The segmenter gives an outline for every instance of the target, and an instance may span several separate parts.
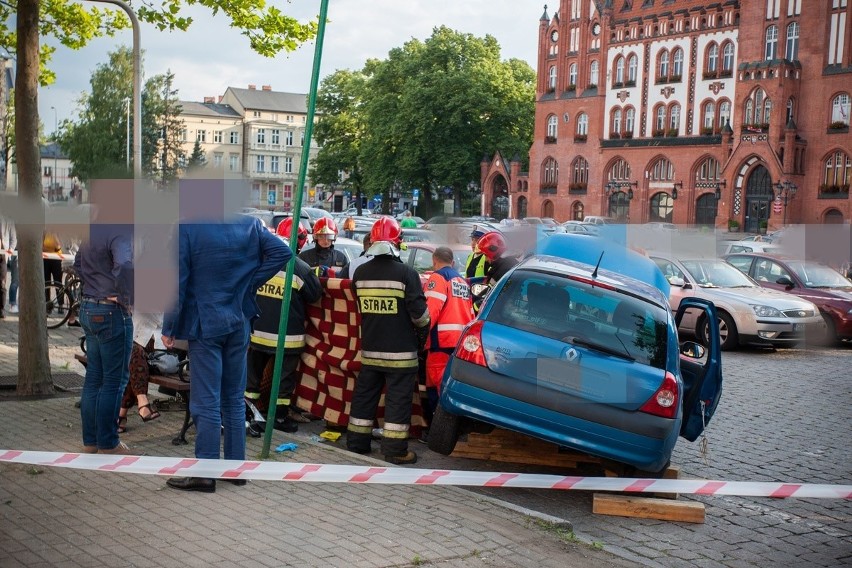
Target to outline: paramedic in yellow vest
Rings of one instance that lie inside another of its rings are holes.
[[[298,422],[290,417],[291,398],[297,383],[297,366],[305,344],[306,305],[316,301],[322,296],[322,289],[318,278],[310,267],[302,260],[294,256],[295,263],[286,335],[284,339],[284,354],[276,408],[275,429],[290,433],[298,431]],[[286,265],[257,291],[256,300],[261,315],[254,321],[249,344],[247,378],[245,398],[255,404],[260,398],[260,387],[264,370],[270,360],[274,360],[279,337],[278,333],[286,272]],[[276,232],[285,241],[289,238],[292,225],[292,218],[286,218],[279,225]],[[307,239],[307,232],[300,226],[296,254]]]
[[[484,277],[488,271],[489,266],[486,258],[478,248],[478,242],[488,231],[477,225],[475,225],[470,235],[472,252],[468,258],[466,263],[464,275],[467,278]]]

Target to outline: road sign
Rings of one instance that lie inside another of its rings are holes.
[[[412,200],[412,206],[415,207],[418,205],[418,197],[415,195]]]
[[[780,213],[782,210],[782,203],[777,201],[773,203],[773,212],[776,213]]]
[[[414,188],[412,191],[413,195],[413,199],[416,201],[419,196],[419,190],[418,188]]]
[[[270,190],[272,189],[268,190],[268,205],[275,205],[276,201],[276,190]]]

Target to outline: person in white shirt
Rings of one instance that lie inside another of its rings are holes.
[[[4,218],[0,217],[0,319],[5,317],[6,298],[7,288],[6,290],[7,267],[11,260],[16,254],[15,250],[17,247],[17,239],[15,225],[10,221]],[[13,309],[16,313],[17,308]]]

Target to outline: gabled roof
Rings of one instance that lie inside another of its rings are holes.
[[[249,110],[264,110],[282,112],[291,112],[297,114],[307,114],[307,94],[301,93],[290,93],[267,90],[247,89],[242,88],[228,87],[242,107]]]
[[[231,118],[240,118],[240,114],[228,104],[214,103],[202,103],[191,101],[179,101],[182,108],[181,113],[198,116],[222,117]]]

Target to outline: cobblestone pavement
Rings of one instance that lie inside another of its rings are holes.
[[[3,568],[80,567],[215,567],[250,566],[389,567],[430,565],[444,567],[627,567],[634,563],[577,542],[558,520],[515,509],[460,488],[266,482],[252,482],[240,488],[221,482],[215,494],[183,493],[166,488],[165,479],[159,477],[4,464],[0,466],[0,564]],[[0,399],[0,448],[69,451],[80,447],[79,410],[74,408],[76,395],[38,400]],[[192,446],[172,446],[171,441],[180,426],[184,412],[163,412],[162,418],[146,424],[131,414],[123,441],[148,455],[193,456]],[[309,440],[307,433],[290,436],[275,431],[273,446],[295,440],[297,451],[273,455],[272,459],[314,463],[388,465],[383,462]],[[63,330],[51,332],[51,359],[56,372],[83,371],[73,359],[78,332]],[[0,321],[0,375],[16,371],[14,321]],[[259,457],[261,441],[249,438],[248,458]]]
[[[440,557],[440,566],[545,566],[552,551],[547,537],[534,547],[535,557],[509,549],[489,555],[473,555],[487,549],[476,540],[500,530],[483,524],[507,518],[505,509],[477,509],[491,503],[470,495],[485,496],[572,521],[576,537],[621,557],[630,565],[665,566],[852,566],[852,501],[720,497],[680,498],[701,500],[707,507],[706,524],[698,525],[592,515],[590,493],[502,489],[467,491],[437,496],[444,488],[410,492],[407,488],[377,489],[358,487],[355,496],[344,486],[286,485],[257,482],[265,491],[234,499],[235,490],[217,492],[214,499],[233,497],[224,507],[250,511],[272,511],[285,525],[303,521],[313,528],[305,531],[342,544],[347,540],[346,513],[363,518],[364,507],[397,508],[401,500],[408,505],[387,530],[392,533],[401,526],[409,531],[415,518],[431,518],[432,541],[439,541],[458,527],[479,532],[466,556]],[[684,477],[730,480],[852,483],[852,458],[848,449],[852,434],[852,344],[830,349],[747,350],[723,354],[725,389],[719,409],[708,429],[708,452],[702,456],[699,443],[678,442],[673,459]],[[143,426],[132,418],[127,440],[160,455],[191,455],[191,449],[171,447],[168,442],[176,429],[179,413],[165,413],[165,420]],[[320,431],[320,423],[312,423],[290,438],[301,443],[299,452],[288,459],[334,463],[364,463],[360,458],[309,438]],[[421,458],[416,467],[513,471],[530,469],[504,464],[443,457],[415,443]],[[371,557],[360,566],[410,565],[439,558],[407,544],[411,552],[390,558]],[[59,332],[55,360],[73,359],[75,334]],[[29,447],[49,449],[50,431],[34,434],[22,433]],[[127,483],[142,484],[161,496],[162,480],[117,475]],[[168,506],[200,502],[167,492]],[[134,491],[125,487],[126,505],[111,502],[110,506],[133,510]],[[75,415],[65,413],[73,441],[79,424]],[[366,526],[358,525],[362,546],[376,546],[377,542],[365,536]],[[337,504],[330,513],[311,504],[313,500]],[[0,424],[5,425],[8,403],[0,403]],[[463,513],[469,504],[480,512],[469,519]],[[0,347],[0,375],[4,373],[5,347]],[[522,521],[507,530],[531,530]],[[342,559],[335,556],[318,564],[335,565]],[[148,523],[157,513],[145,510],[142,514]],[[31,404],[62,405],[63,399]],[[6,434],[0,432],[0,447],[5,446]],[[592,552],[587,561],[602,560]],[[259,516],[248,525],[260,526]],[[557,559],[568,553],[558,549]],[[301,556],[292,563],[303,564]],[[348,560],[343,565],[360,565]],[[552,529],[543,533],[554,537]]]

